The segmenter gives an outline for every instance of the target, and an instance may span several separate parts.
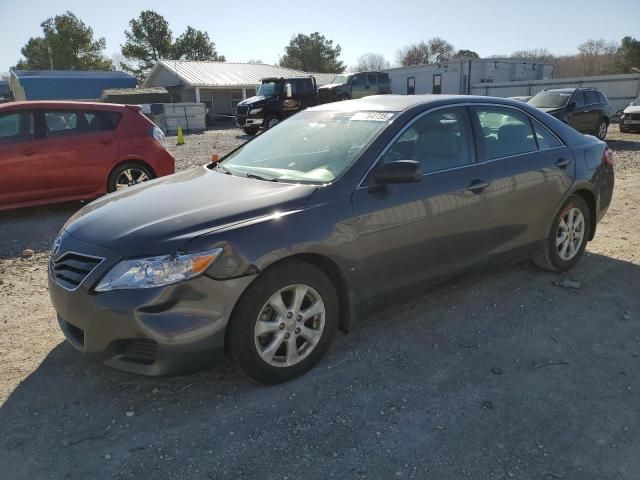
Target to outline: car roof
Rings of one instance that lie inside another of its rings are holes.
[[[404,95],[386,94],[382,95],[367,96],[361,99],[328,103],[309,108],[310,111],[342,111],[346,112],[363,111],[377,111],[398,112],[403,111],[416,106],[434,106],[461,103],[490,103],[516,106],[522,108],[522,102],[505,98],[485,96],[427,94],[425,95]]]
[[[546,89],[539,93],[546,92],[569,93],[580,90],[584,90],[599,91],[597,88],[593,87],[570,87],[566,88],[556,88]]]
[[[78,109],[111,110],[121,111],[126,108],[126,105],[118,104],[91,102],[61,101],[20,101],[16,102],[11,102],[3,104],[0,104],[0,112],[5,111],[19,110],[33,108],[39,109],[40,108]]]

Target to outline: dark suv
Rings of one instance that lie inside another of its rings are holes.
[[[533,96],[527,103],[540,109],[566,123],[582,133],[592,134],[603,141],[606,136],[609,124],[611,107],[605,95],[596,88],[581,87],[575,88],[546,89]]]
[[[388,73],[374,72],[361,72],[352,74],[340,74],[335,77],[331,84],[322,86],[318,88],[318,92],[321,103],[352,99],[357,99],[372,95],[387,94],[391,93],[390,79]]]

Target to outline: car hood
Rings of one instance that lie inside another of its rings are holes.
[[[544,112],[552,115],[558,113],[562,110],[562,108],[548,107],[543,107],[545,108],[539,107],[538,108]]]
[[[343,85],[338,83],[336,84],[328,84],[318,87],[318,90],[329,90],[337,88]]]
[[[284,212],[301,206],[318,187],[312,185],[290,184],[258,180],[228,175],[200,167],[149,182],[108,195],[88,205],[75,214],[64,227],[67,233],[79,240],[108,248],[126,257],[165,254],[183,250],[188,242],[197,236],[278,212]]]
[[[257,95],[243,100],[237,104],[239,105],[237,106],[250,106],[256,104],[263,103],[267,101],[272,101],[274,97],[266,97],[261,95]]]
[[[640,113],[640,106],[628,106],[622,111],[626,114],[636,113]]]

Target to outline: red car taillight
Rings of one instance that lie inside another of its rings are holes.
[[[603,156],[603,163],[610,166],[613,166],[614,162],[614,153],[611,149],[607,147],[604,151]]]

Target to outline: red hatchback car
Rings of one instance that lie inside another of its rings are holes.
[[[89,199],[154,178],[175,173],[174,157],[166,150],[164,133],[142,113],[139,106],[81,102],[46,101],[42,102],[17,102],[0,105],[0,210],[71,200]]]

